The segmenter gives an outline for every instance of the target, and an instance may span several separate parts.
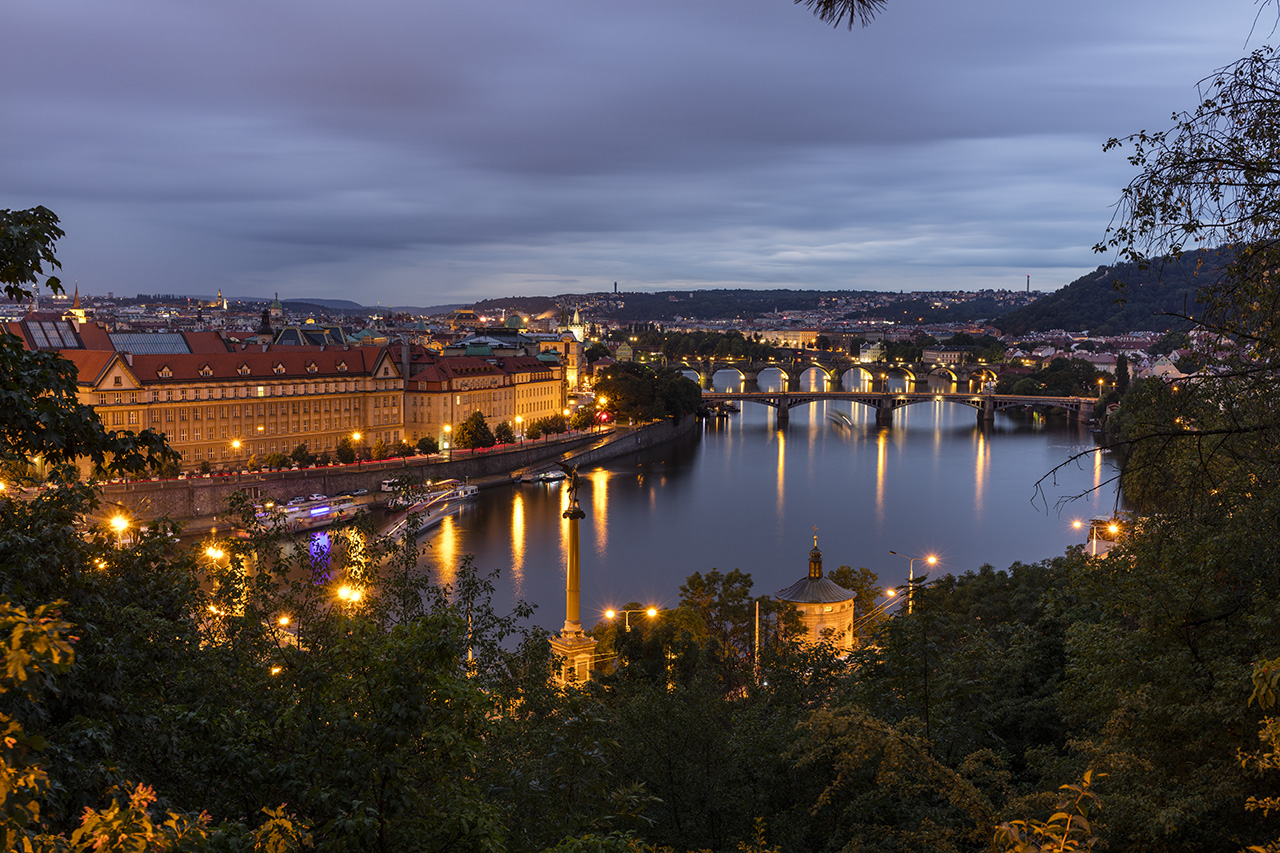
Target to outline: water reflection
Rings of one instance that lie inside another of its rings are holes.
[[[525,503],[524,496],[520,491],[516,491],[512,503],[510,537],[512,552],[512,562],[511,569],[514,594],[521,597],[524,593],[524,565],[526,542],[525,515]]]
[[[873,410],[848,401],[828,401],[792,408],[788,424],[779,427],[774,410],[744,402],[741,414],[704,423],[699,436],[582,472],[579,500],[588,517],[581,528],[582,609],[585,616],[625,600],[677,604],[679,586],[695,571],[740,569],[752,575],[757,593],[783,588],[805,573],[814,524],[823,528],[823,549],[830,565],[867,566],[888,586],[905,581],[906,565],[897,566],[886,551],[944,552],[947,571],[963,572],[989,562],[1001,569],[1016,560],[1034,561],[1055,555],[1084,537],[1053,512],[1058,496],[1084,492],[1109,480],[1113,469],[1107,456],[1095,453],[1092,466],[1068,467],[1039,508],[1030,502],[1035,481],[1073,452],[1090,447],[1091,435],[1060,420],[1042,426],[998,412],[994,424],[979,427],[972,407],[932,401],[897,411],[892,426],[877,427]],[[555,630],[563,620],[565,556],[564,488],[527,485],[484,490],[474,511],[447,521],[424,538],[432,544],[423,558],[439,576],[454,570],[463,553],[474,553],[481,570],[501,570],[497,603],[501,610],[519,594],[540,605],[536,623]],[[1115,494],[1110,487],[1071,507],[1073,515],[1106,514]],[[775,368],[761,373],[760,389],[777,388],[783,380]]]

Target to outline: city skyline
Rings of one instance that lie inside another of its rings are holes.
[[[63,219],[63,279],[87,294],[158,292],[350,299],[368,305],[467,303],[488,297],[585,292],[743,287],[860,290],[1022,289],[1054,290],[1110,258],[1090,253],[1131,170],[1122,154],[1101,151],[1107,137],[1167,127],[1171,111],[1195,106],[1195,81],[1254,48],[1271,32],[1269,18],[1251,35],[1257,6],[1242,1],[1211,10],[1188,2],[1086,3],[1030,10],[986,0],[961,7],[892,0],[867,29],[834,30],[785,0],[586,5],[557,0],[535,6],[501,1],[485,5],[384,3],[358,9],[335,3],[161,7],[135,2],[18,7],[8,15],[11,39],[0,65],[16,86],[2,100],[13,131],[0,142],[5,207],[48,206]]]

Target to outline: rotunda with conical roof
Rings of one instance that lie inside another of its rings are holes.
[[[809,554],[809,570],[807,576],[788,587],[775,593],[775,599],[793,604],[800,616],[805,631],[804,642],[812,644],[828,641],[839,651],[852,651],[854,635],[853,628],[855,593],[824,577],[822,565],[822,552],[818,547],[816,533],[813,547]]]

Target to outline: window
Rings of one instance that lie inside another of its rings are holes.
[[[113,412],[111,418],[112,416],[112,426],[119,426],[123,425],[123,413],[119,412]]]
[[[171,369],[166,365],[157,372],[159,377],[164,378],[171,378],[173,374]]]
[[[122,386],[123,382],[122,381],[122,377],[119,375],[115,375],[113,378],[113,386],[118,387]]]
[[[213,375],[213,371],[211,367],[206,363],[199,368],[199,375],[203,377],[210,377]]]
[[[138,425],[139,421],[139,413],[135,411],[128,412],[128,425]]]
[[[249,375],[251,371],[250,366],[246,363],[242,363],[237,369],[237,373],[240,375]]]

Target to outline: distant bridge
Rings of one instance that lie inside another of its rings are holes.
[[[957,403],[976,409],[979,422],[991,422],[997,411],[1013,407],[1054,407],[1067,410],[1075,421],[1093,412],[1097,397],[1047,397],[986,393],[940,392],[893,392],[801,391],[786,390],[778,391],[703,392],[702,399],[707,404],[744,401],[760,403],[777,409],[778,423],[788,421],[790,408],[825,400],[845,400],[875,408],[877,425],[891,425],[894,410],[918,403],[939,402]]]
[[[713,376],[719,371],[733,371],[741,376],[743,389],[758,387],[758,376],[766,370],[776,370],[781,374],[788,391],[799,392],[802,375],[811,369],[823,374],[826,386],[833,391],[843,390],[845,376],[852,371],[861,374],[873,385],[883,385],[891,378],[901,378],[910,384],[926,382],[934,378],[975,389],[999,378],[993,366],[983,364],[945,365],[918,363],[864,363],[842,353],[815,352],[799,358],[763,361],[722,357],[699,358],[687,357],[670,360],[667,365],[698,374],[700,386],[705,390],[713,390]]]

